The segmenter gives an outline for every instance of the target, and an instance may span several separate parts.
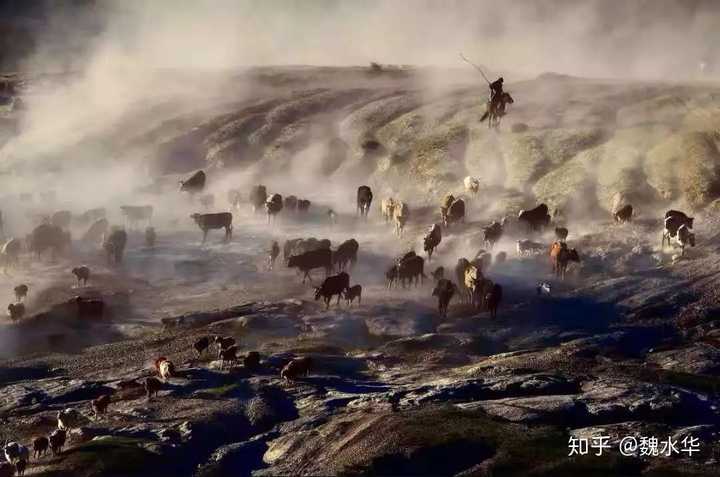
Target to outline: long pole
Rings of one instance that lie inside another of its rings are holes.
[[[483,72],[479,66],[473,63],[469,60],[461,53],[459,53],[461,58],[466,62],[472,66],[477,70],[478,70],[489,85],[491,83],[490,82]]]

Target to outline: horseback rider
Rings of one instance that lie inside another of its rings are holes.
[[[499,77],[496,81],[489,83],[490,93],[490,106],[494,109],[497,105],[498,99],[502,97],[503,91],[503,81],[504,81],[503,77]]]

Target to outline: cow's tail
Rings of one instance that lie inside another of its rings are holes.
[[[489,115],[489,111],[487,111],[481,116],[480,121],[481,122],[482,122],[487,119]]]

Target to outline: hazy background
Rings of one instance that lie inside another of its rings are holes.
[[[710,0],[639,0],[628,2],[593,0],[518,0],[502,2],[483,0],[401,0],[385,1],[287,0],[283,1],[195,0],[114,1],[94,0],[0,0],[0,69],[44,71],[73,69],[108,61],[117,67],[160,68],[226,68],[262,64],[363,65],[371,61],[406,64],[458,65],[458,50],[493,68],[532,74],[547,71],[589,76],[654,77],[684,77],[694,75],[702,59],[710,66],[718,62],[717,36],[720,29],[720,3]]]

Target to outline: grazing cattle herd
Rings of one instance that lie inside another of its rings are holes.
[[[540,204],[533,209],[521,210],[516,217],[505,217],[481,227],[483,248],[471,259],[458,257],[454,272],[438,265],[431,274],[434,284],[431,296],[437,299],[438,315],[447,318],[453,298],[460,302],[463,312],[486,313],[495,319],[503,300],[503,286],[490,278],[495,268],[507,261],[507,252],[490,253],[503,238],[515,237],[518,258],[545,254],[550,257],[548,269],[556,279],[565,280],[572,264],[581,262],[580,253],[566,243],[571,232],[559,220],[561,214],[550,216],[548,205]],[[109,266],[118,266],[122,264],[128,237],[127,231],[145,225],[144,244],[152,250],[157,240],[156,229],[152,227],[153,205],[123,206],[118,211],[125,221],[125,226],[111,226],[105,208],[95,208],[76,215],[67,210],[57,211],[35,226],[25,238],[8,238],[0,250],[0,258],[6,274],[20,266],[21,254],[27,253],[39,258],[46,256],[53,260],[67,252],[72,243],[69,227],[73,224],[88,227],[80,241],[98,246],[106,253]],[[266,270],[273,271],[282,251],[282,261],[286,268],[296,269],[303,283],[313,280],[312,273],[318,270],[324,271],[324,279],[314,289],[314,298],[323,302],[326,310],[344,300],[347,307],[362,306],[363,285],[351,282],[350,276],[359,260],[360,244],[355,238],[346,239],[334,248],[330,240],[308,237],[286,239],[282,245],[274,239],[266,250]],[[387,291],[423,287],[426,278],[425,261],[430,262],[446,236],[449,241],[475,226],[466,221],[466,200],[448,193],[441,201],[438,215],[422,236],[422,246],[427,259],[411,250],[394,259],[385,272],[385,283]],[[281,213],[299,218],[310,212],[311,200],[269,192],[264,185],[254,185],[245,196],[237,189],[228,191],[227,198],[230,209],[237,212],[247,203],[255,213],[265,209],[268,224],[273,224]],[[192,343],[192,354],[199,360],[213,349],[221,370],[242,363],[247,370],[261,367],[261,356],[254,350],[242,356],[235,338],[227,336],[204,336]],[[676,245],[685,255],[686,247],[695,247],[694,219],[681,211],[670,210],[664,215],[661,247]],[[32,441],[33,457],[38,460],[50,449],[54,455],[62,452],[69,430],[77,427],[76,410],[69,409],[58,413],[58,428]],[[175,364],[165,356],[154,360],[154,375],[134,384],[150,401],[172,380],[179,376]],[[411,218],[409,204],[394,197],[381,199],[380,212],[385,223],[392,223],[397,237],[404,238]],[[206,242],[209,230],[225,229],[224,242],[232,241],[233,212],[193,213],[190,217],[202,232],[202,243]],[[204,210],[215,206],[215,195],[197,195],[205,191],[207,176],[201,171],[181,183],[180,190],[189,194]],[[8,442],[3,446],[6,460],[20,476],[31,457],[29,449],[17,442]],[[8,305],[8,314],[12,322],[24,319],[26,312],[26,299],[31,287],[19,283],[13,290],[15,301]],[[289,360],[280,373],[282,380],[293,381],[309,374],[313,365],[309,357]],[[102,317],[105,310],[102,299],[75,297],[79,317]],[[364,225],[370,213],[374,193],[368,185],[362,185],[357,189],[356,212]],[[112,395],[104,394],[89,401],[95,419],[103,418],[113,401]],[[632,205],[619,200],[611,218],[619,224],[629,223],[633,217]],[[87,287],[91,277],[91,267],[80,265],[71,269],[79,288]],[[478,178],[466,177],[463,184],[466,192],[474,198],[481,187]],[[543,243],[543,232],[553,224],[555,241]],[[550,295],[551,284],[544,282],[537,286],[537,295]],[[337,215],[331,208],[326,214],[329,225],[336,224]],[[422,215],[414,211],[411,220],[418,221]]]

